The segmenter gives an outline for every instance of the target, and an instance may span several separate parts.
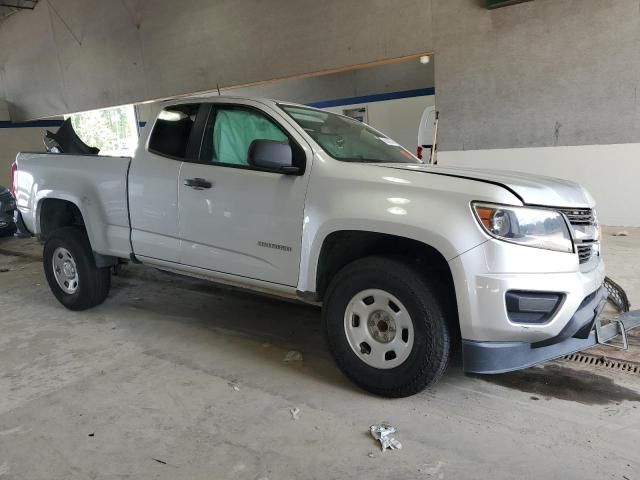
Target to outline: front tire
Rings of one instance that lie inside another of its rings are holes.
[[[449,358],[452,338],[442,306],[436,295],[436,291],[422,275],[400,260],[382,257],[370,257],[353,262],[341,270],[332,281],[326,294],[323,312],[323,325],[330,351],[342,372],[360,387],[372,393],[386,397],[404,397],[412,395],[436,383],[445,371]]]
[[[101,268],[96,267],[94,256],[86,233],[81,229],[74,227],[64,227],[53,232],[45,243],[43,255],[44,270],[50,289],[59,302],[69,310],[78,311],[89,309],[104,302],[110,290],[111,276],[109,267]]]

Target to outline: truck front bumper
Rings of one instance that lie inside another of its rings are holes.
[[[544,361],[573,353],[606,341],[620,333],[620,328],[629,329],[640,325],[640,311],[623,316],[620,321],[602,326],[598,318],[607,300],[607,292],[603,285],[605,274],[604,264],[598,254],[586,264],[579,264],[577,254],[564,253],[516,245],[492,239],[449,261],[454,280],[463,347],[463,364],[466,371],[478,373],[500,373],[524,368]],[[548,309],[544,317],[532,318],[517,312],[535,311],[536,305],[543,305],[550,298],[555,298],[555,307]]]
[[[583,309],[585,301],[596,294],[603,285],[605,274],[604,264],[598,256],[589,266],[579,265],[577,255],[521,246],[495,240],[491,240],[457,257],[449,262],[454,279],[462,339],[478,342],[517,342],[536,343],[557,338],[571,321],[578,311]],[[539,323],[523,322],[511,317],[507,309],[506,297],[509,292],[554,293],[562,296],[563,300],[551,317]]]
[[[539,363],[571,354],[606,342],[619,335],[626,336],[626,332],[640,325],[640,310],[628,312],[610,323],[603,325],[598,317],[606,304],[607,290],[603,287],[579,309],[558,336],[539,342],[532,343],[511,341],[507,342],[500,342],[463,340],[463,369],[468,372],[482,374],[497,374],[526,368]]]

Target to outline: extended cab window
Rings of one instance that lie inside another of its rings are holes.
[[[193,128],[200,105],[198,104],[188,104],[167,107],[161,111],[157,119],[150,137],[148,151],[162,155],[180,159],[186,158],[190,139]]]
[[[282,109],[312,137],[329,155],[338,160],[352,162],[385,163],[422,163],[418,159],[393,140],[378,132],[365,124],[351,118],[315,109],[288,105],[279,105]]]
[[[256,110],[241,107],[229,106],[215,106],[212,115],[211,120],[205,131],[202,160],[206,163],[223,164],[233,166],[249,166],[248,159],[249,147],[254,140],[270,140],[282,142],[288,142],[289,138],[277,124],[265,115]]]

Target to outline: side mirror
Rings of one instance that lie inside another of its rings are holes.
[[[288,142],[283,142],[271,140],[254,140],[250,145],[248,153],[248,162],[251,166],[284,174],[293,175],[299,173],[299,168],[293,165],[293,153],[291,147]]]

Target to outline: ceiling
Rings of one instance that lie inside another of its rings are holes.
[[[0,22],[10,15],[23,10],[32,10],[38,2],[38,0],[0,0]]]

